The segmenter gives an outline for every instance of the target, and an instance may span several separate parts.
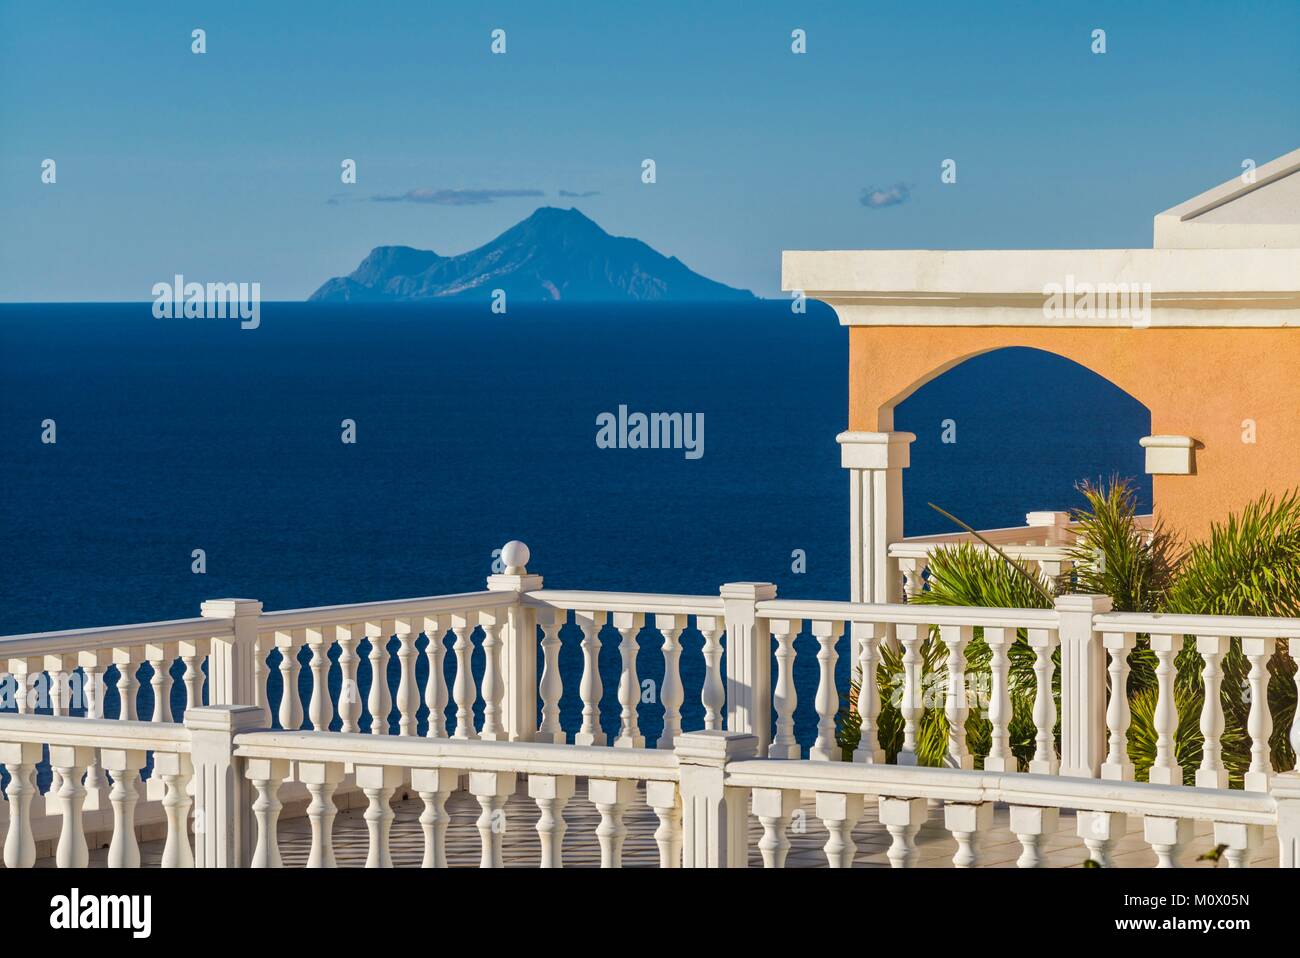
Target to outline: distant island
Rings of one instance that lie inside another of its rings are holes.
[[[755,299],[751,292],[727,286],[695,273],[675,257],[666,257],[637,239],[613,236],[576,209],[542,208],[480,248],[452,257],[404,246],[377,246],[350,275],[329,279],[310,296],[308,301],[334,303],[390,303],[493,296],[493,290],[504,290],[509,302],[692,301],[747,301]]]

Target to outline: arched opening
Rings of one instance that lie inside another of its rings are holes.
[[[927,505],[932,502],[980,530],[1023,525],[1028,511],[1070,509],[1083,503],[1074,486],[1081,480],[1104,478],[1114,474],[1134,480],[1141,512],[1150,512],[1153,500],[1151,477],[1145,473],[1140,438],[1151,433],[1151,415],[1147,407],[1110,381],[1074,361],[1046,351],[1024,347],[1008,347],[980,353],[947,366],[898,402],[894,409],[894,428],[914,433],[910,468],[904,470],[904,529],[907,536],[957,532],[952,523]]]

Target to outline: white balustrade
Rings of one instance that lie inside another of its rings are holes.
[[[769,747],[769,756],[775,758],[799,759],[801,751],[795,735],[794,716],[797,705],[797,695],[794,679],[794,665],[796,657],[794,642],[802,627],[802,620],[777,619],[770,621],[769,626],[777,642],[775,655],[777,670],[773,692],[773,700],[776,717],[776,733]]]
[[[835,736],[835,717],[839,708],[839,698],[835,683],[835,668],[838,656],[835,646],[841,626],[838,621],[814,620],[812,624],[812,633],[819,646],[817,657],[819,668],[819,677],[815,702],[818,718],[816,738],[810,749],[809,756],[812,760],[829,761],[839,759],[839,748]]]
[[[1251,759],[1249,768],[1244,777],[1244,788],[1254,791],[1268,791],[1271,775],[1270,750],[1269,741],[1273,727],[1268,701],[1268,680],[1267,662],[1275,650],[1275,640],[1268,638],[1242,638],[1241,643],[1242,651],[1250,665],[1248,677],[1249,691],[1249,712],[1247,722],[1247,732],[1251,739]]]

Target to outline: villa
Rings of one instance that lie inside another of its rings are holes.
[[[1300,775],[1269,746],[1277,731],[1300,753],[1300,713],[1272,713],[1269,664],[1281,657],[1300,690],[1300,618],[1114,612],[1110,597],[1063,589],[1041,608],[942,607],[917,602],[936,552],[972,536],[906,537],[901,509],[912,434],[894,430],[894,407],[924,384],[976,354],[1012,346],[1046,350],[1083,364],[1149,408],[1153,434],[1141,439],[1154,487],[1154,523],[1196,539],[1229,512],[1300,481],[1300,149],[1156,216],[1153,249],[1091,250],[785,252],[782,285],[829,304],[849,331],[849,428],[836,437],[850,481],[851,600],[788,600],[766,582],[703,583],[700,595],[598,592],[544,584],[524,543],[509,542],[483,591],[271,612],[254,599],[211,599],[193,619],[0,637],[0,668],[12,706],[0,712],[5,867],[210,867],[656,864],[662,867],[1004,865],[1188,866],[1219,846],[1228,865],[1300,867]],[[1029,503],[1025,527],[985,531],[985,539],[1057,580],[1070,576],[1077,525],[1051,503]],[[1135,647],[1155,657],[1154,759],[1140,777],[1128,749],[1133,712],[1124,693]],[[1201,659],[1205,692],[1194,708],[1175,696],[1175,659],[1189,642]],[[1245,714],[1250,764],[1234,782],[1221,753],[1226,714]],[[947,729],[941,766],[922,764],[919,739],[925,712],[941,712]],[[1200,729],[1199,765],[1184,770],[1175,744],[1180,722],[1190,718]],[[1013,697],[1013,649],[1032,659],[1030,698]],[[973,699],[972,643],[987,647],[988,695]],[[644,696],[637,655],[663,660],[657,696]],[[600,650],[618,649],[616,707],[606,693]],[[581,680],[565,688],[560,649],[581,650]],[[1244,688],[1224,683],[1224,662],[1240,654],[1249,665]],[[795,669],[817,677],[813,702],[795,696]],[[1012,727],[1032,727],[1032,755],[1012,751]],[[565,728],[559,702],[580,698],[581,722]],[[816,711],[815,735],[796,737],[794,715]],[[898,750],[882,747],[886,710],[902,736]],[[862,730],[851,750],[839,739],[847,712]],[[878,681],[896,663],[896,690]],[[836,678],[844,656],[855,684]],[[795,647],[811,636],[815,662]]]

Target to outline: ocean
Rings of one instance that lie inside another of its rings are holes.
[[[256,330],[222,319],[154,319],[150,304],[0,305],[0,562],[0,635],[195,616],[205,598],[248,596],[277,609],[478,590],[503,542],[523,539],[549,588],[711,594],[729,580],[773,581],[782,597],[848,598],[848,483],[834,436],[847,426],[847,332],[821,303],[795,315],[785,301],[736,306],[513,306],[502,316],[481,305],[341,306],[265,303]],[[1077,506],[1076,480],[1116,473],[1137,478],[1144,506],[1152,500],[1137,439],[1150,431],[1146,408],[1088,370],[1039,350],[1009,349],[973,358],[917,391],[897,411],[896,428],[918,434],[905,480],[907,534],[953,531],[930,501],[979,528],[1022,524],[1025,511]],[[703,417],[699,450],[600,448],[597,418],[620,408]],[[799,641],[797,729],[803,741],[814,725],[815,642]],[[571,626],[563,635],[564,726],[577,727],[578,635]],[[686,727],[699,727],[700,637],[685,637]],[[605,631],[606,728],[616,728],[617,634]],[[642,679],[662,675],[656,643],[647,635],[640,660]],[[660,728],[657,707],[645,706],[642,725],[652,739]],[[943,442],[944,420],[954,420],[957,442]],[[194,550],[203,550],[206,572],[192,572]],[[356,442],[341,441],[350,419]]]

